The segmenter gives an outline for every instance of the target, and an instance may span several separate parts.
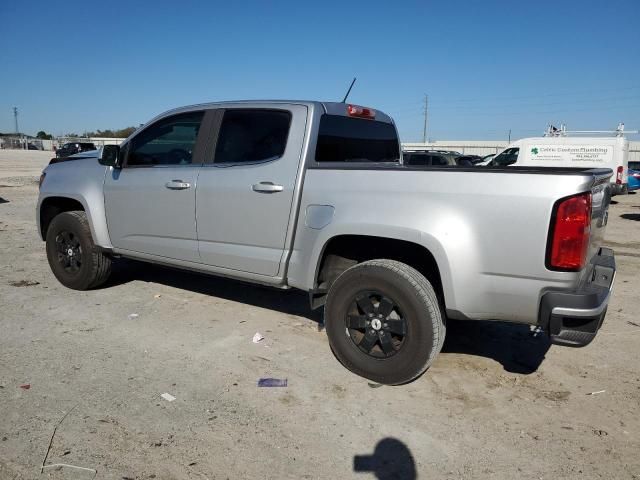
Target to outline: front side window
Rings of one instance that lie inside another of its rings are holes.
[[[291,113],[287,111],[273,110],[240,109],[225,111],[221,126],[217,144],[214,163],[256,163],[274,160],[281,157],[285,151],[291,120]]]
[[[317,162],[398,162],[400,157],[399,143],[395,127],[390,123],[372,120],[325,114],[321,117],[315,157]]]
[[[191,165],[193,161],[193,153],[199,129],[205,112],[190,112],[176,115],[160,120],[141,132],[133,138],[128,149],[127,166]]]
[[[512,148],[506,150],[497,156],[492,160],[492,165],[501,166],[507,166],[516,163],[518,156],[519,148]]]

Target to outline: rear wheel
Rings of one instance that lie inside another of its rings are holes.
[[[424,276],[408,265],[392,260],[372,260],[355,265],[344,272],[333,284],[328,294],[325,310],[325,324],[331,346],[335,354],[345,367],[357,374],[382,384],[401,384],[411,381],[423,373],[432,363],[442,346],[445,334],[445,329],[437,298],[432,286]]]
[[[101,252],[93,242],[86,213],[82,211],[69,211],[57,215],[51,222],[46,235],[46,247],[48,262],[53,273],[60,282],[66,287],[78,290],[85,290],[97,287],[106,282],[110,274],[112,262],[110,257]]]

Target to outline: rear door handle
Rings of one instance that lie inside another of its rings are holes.
[[[272,182],[260,182],[252,186],[252,190],[256,192],[263,193],[274,193],[283,191],[283,185],[277,185]]]
[[[175,179],[170,181],[165,184],[165,187],[172,190],[182,190],[190,188],[190,183]]]

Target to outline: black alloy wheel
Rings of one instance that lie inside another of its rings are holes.
[[[364,291],[357,294],[352,302],[345,320],[348,333],[352,341],[363,352],[375,358],[388,358],[399,352],[403,346],[407,331],[407,322],[396,302],[378,291]]]
[[[68,274],[78,274],[82,266],[82,248],[79,237],[68,231],[62,231],[57,234],[55,239],[57,252],[57,259],[59,263]]]

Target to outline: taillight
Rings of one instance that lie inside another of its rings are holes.
[[[572,271],[578,271],[585,267],[590,238],[591,208],[592,200],[591,193],[584,193],[558,201],[554,207],[548,248],[547,267],[553,270]]]
[[[616,184],[622,184],[623,176],[623,166],[619,166],[617,167],[616,180]]]
[[[347,112],[349,116],[363,118],[374,119],[376,113],[373,109],[365,107],[354,105],[349,104],[347,107]]]
[[[43,183],[46,176],[46,173],[44,172],[42,172],[39,181],[39,189],[40,189]]]

